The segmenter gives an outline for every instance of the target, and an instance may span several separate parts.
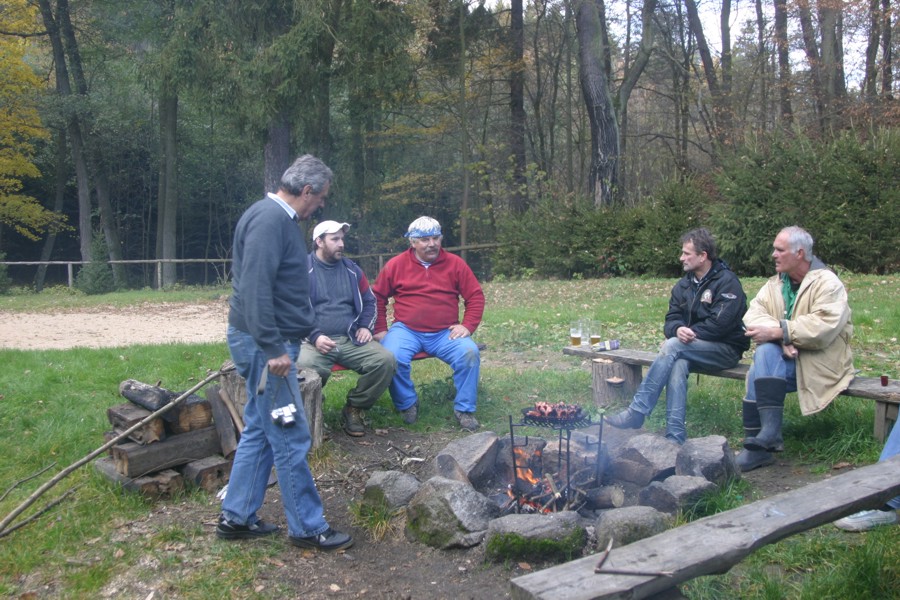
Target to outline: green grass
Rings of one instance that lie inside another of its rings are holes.
[[[200,523],[159,525],[146,515],[160,506],[114,488],[88,466],[72,474],[37,503],[34,509],[77,485],[77,494],[23,530],[0,540],[0,595],[18,595],[23,577],[53,589],[49,596],[91,598],[119,572],[139,577],[148,555],[165,570],[171,593],[190,598],[219,598],[221,589],[246,590],[242,597],[274,597],[292,593],[273,583],[259,593],[253,591],[260,563],[285,551],[283,542],[235,546],[214,540]],[[480,384],[478,417],[485,429],[506,432],[509,417],[536,400],[590,403],[590,372],[577,359],[560,355],[570,321],[579,317],[601,321],[605,338],[619,339],[625,347],[655,351],[662,340],[662,321],[673,280],[612,279],[608,280],[505,282],[485,285],[488,309],[475,338],[487,345]],[[225,344],[181,345],[62,351],[0,351],[0,493],[49,464],[53,474],[101,445],[108,426],[104,409],[122,402],[117,385],[126,378],[155,382],[174,390],[186,390],[227,359]],[[760,549],[726,575],[695,579],[684,590],[690,598],[887,598],[900,589],[900,528],[894,527],[857,536],[825,526]],[[820,414],[804,418],[790,401],[786,417],[786,455],[799,460],[799,468],[823,470],[836,463],[867,464],[876,461],[881,446],[872,439],[873,407],[871,401],[842,397]],[[852,276],[846,276],[855,326],[853,345],[856,365],[864,375],[900,376],[900,302],[900,276]],[[212,288],[158,292],[146,290],[89,297],[56,287],[45,293],[0,296],[0,319],[18,311],[48,311],[90,307],[139,305],[148,302],[204,302],[220,298],[228,290]],[[709,377],[690,379],[689,434],[693,437],[720,433],[736,447],[740,439],[742,383]],[[414,431],[457,431],[452,411],[453,386],[449,368],[437,360],[416,361],[413,372],[423,404]],[[356,376],[342,371],[325,386],[325,419],[337,430],[340,407]],[[752,500],[753,490],[736,484],[707,499],[698,514],[709,514]],[[400,420],[386,393],[368,415],[373,427],[399,426]],[[0,504],[1,519],[50,476],[46,474],[16,487]],[[191,493],[167,505],[207,506],[208,497]],[[118,541],[116,530],[139,523],[146,534],[129,536],[129,544]],[[664,411],[658,409],[647,423],[650,429],[662,429]],[[315,453],[312,462],[333,460],[325,447]],[[751,297],[763,279],[744,280]],[[209,519],[218,512],[209,504]]]

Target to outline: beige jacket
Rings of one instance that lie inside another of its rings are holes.
[[[781,327],[785,330],[785,342],[793,344],[798,350],[796,368],[797,390],[802,415],[810,415],[822,410],[849,385],[854,376],[854,371],[850,344],[853,328],[846,290],[839,278],[818,259],[813,257],[811,269],[801,283],[790,320],[786,320],[784,315],[785,305],[782,293],[782,283],[778,275],[769,279],[751,302],[743,320],[745,325]]]

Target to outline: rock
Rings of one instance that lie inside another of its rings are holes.
[[[507,560],[548,561],[568,561],[580,555],[585,545],[587,537],[585,530],[577,513],[572,511],[548,514],[514,514],[505,516],[490,522],[485,540],[485,559],[499,562]]]
[[[595,522],[595,534],[598,547],[605,548],[610,539],[614,539],[614,548],[626,545],[644,538],[653,536],[666,530],[671,525],[671,517],[649,506],[633,506],[603,511]]]
[[[407,505],[422,485],[414,475],[398,471],[376,471],[370,477],[366,484],[362,503],[375,507],[384,506],[393,511]]]
[[[726,438],[722,436],[714,435],[701,438],[690,439],[681,448],[676,459],[676,474],[679,475],[703,477],[717,485],[721,485],[730,479],[740,478],[740,472],[736,465],[733,451],[730,448]]]
[[[697,502],[703,494],[716,489],[716,485],[702,477],[674,475],[661,482],[653,482],[641,491],[639,499],[640,504],[652,507],[660,511],[673,514],[684,508],[691,506]]]
[[[663,480],[675,473],[676,458],[681,447],[677,444],[657,435],[649,434],[642,434],[630,438],[622,447],[612,466],[611,471],[614,478],[632,482],[641,485],[646,485],[651,481],[658,481]]]
[[[406,534],[410,539],[421,542],[433,547],[443,549],[474,546],[482,542],[490,521],[499,515],[500,510],[497,505],[468,485],[461,482],[441,477],[432,477],[421,486],[407,507],[407,519]]]
[[[466,484],[471,485],[467,474],[452,455],[448,454],[439,454],[435,459],[435,475],[462,482]]]
[[[440,464],[439,460],[440,455],[449,455],[454,458],[470,482],[477,487],[484,481],[492,477],[494,473],[494,465],[497,457],[498,437],[496,433],[489,431],[484,431],[460,438],[451,442],[439,453],[434,462],[434,474],[440,474]]]

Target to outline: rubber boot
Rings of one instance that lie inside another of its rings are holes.
[[[747,472],[757,468],[773,464],[775,460],[771,453],[767,451],[754,451],[743,448],[736,458],[736,464],[741,472]],[[753,438],[758,435],[761,429],[761,424],[756,402],[744,399],[742,406],[743,423],[745,434],[745,439]]]
[[[784,402],[786,393],[786,382],[783,378],[769,377],[759,377],[755,381],[757,409],[762,427],[760,432],[755,436],[747,437],[744,441],[744,446],[747,450],[777,452],[783,451],[782,425],[783,421]]]

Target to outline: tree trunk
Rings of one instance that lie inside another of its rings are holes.
[[[602,50],[602,31],[596,6],[591,0],[582,0],[578,5],[576,13],[576,26],[579,45],[579,75],[582,92],[590,122],[591,140],[590,189],[596,207],[611,205],[615,202],[618,191],[618,167],[619,151],[618,128],[603,63]]]
[[[892,90],[892,84],[893,80],[892,73],[892,12],[890,0],[882,0],[882,10],[881,14],[882,22],[882,81],[881,94],[883,99],[888,100],[893,99]]]
[[[825,131],[825,114],[826,94],[822,84],[821,65],[809,4],[809,0],[797,0],[799,22],[800,21],[805,53],[810,69],[810,77],[813,95],[816,102],[816,115],[818,119],[820,133]]]
[[[66,144],[65,129],[57,129],[55,135],[56,141],[55,168],[54,203],[54,213],[62,214],[64,207],[66,184],[68,177],[65,158],[66,150]],[[55,228],[50,229],[42,247],[40,261],[45,262],[51,259],[57,236],[57,232]],[[43,290],[46,276],[47,264],[40,264],[37,269],[34,282],[35,291],[39,292]]]
[[[641,39],[633,62],[626,61],[623,79],[618,91],[618,107],[620,127],[620,151],[622,156],[626,156],[628,105],[631,93],[649,61],[652,52],[656,27],[652,20],[657,4],[656,0],[645,0],[642,7],[641,16]]]
[[[729,136],[732,132],[732,119],[729,94],[730,72],[727,76],[729,83],[720,85],[719,79],[716,73],[716,65],[712,57],[703,29],[695,0],[685,0],[689,26],[696,40],[706,82],[712,98],[713,110],[713,129],[714,141],[721,147],[726,145]],[[723,0],[723,12],[730,9],[730,0]],[[727,51],[723,50],[723,57],[730,52],[730,47]],[[725,66],[723,62],[723,81],[725,78]],[[723,39],[723,44],[727,40]]]
[[[290,145],[292,130],[290,122],[283,111],[270,121],[267,132],[267,137],[264,148],[264,193],[275,193],[279,189],[281,177],[291,164]]]
[[[789,57],[788,20],[786,0],[774,0],[774,41],[776,49],[779,70],[778,75],[779,105],[780,119],[784,125],[789,126],[793,121],[793,117],[791,100],[792,82]]]
[[[525,145],[525,127],[526,117],[524,105],[524,80],[525,76],[524,51],[524,25],[522,0],[511,0],[510,45],[510,125],[509,136],[510,150],[513,160],[513,188],[510,201],[513,214],[523,214],[528,206],[527,183],[525,173],[526,164]]]
[[[160,90],[160,155],[157,226],[157,259],[176,259],[177,251],[177,241],[176,237],[178,200],[177,189],[177,119],[178,97],[169,80],[165,77]],[[163,263],[161,267],[162,275],[161,287],[166,288],[173,286],[176,282],[176,263]]]

